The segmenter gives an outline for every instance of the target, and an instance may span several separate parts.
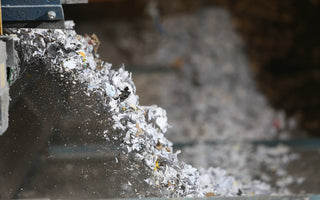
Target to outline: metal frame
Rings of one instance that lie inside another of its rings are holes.
[[[64,15],[62,6],[60,0],[2,0],[2,7],[1,5],[2,13],[2,20],[7,22],[14,21],[51,21],[64,20]]]
[[[1,135],[5,132],[8,127],[8,120],[9,102],[9,88],[7,82],[6,63],[6,56],[7,58],[6,51],[6,43],[0,40],[0,51],[2,52],[0,55],[0,135]]]

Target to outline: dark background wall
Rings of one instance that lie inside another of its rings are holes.
[[[231,11],[233,15],[238,29],[246,42],[248,49],[248,54],[251,61],[251,66],[256,74],[260,87],[275,107],[285,109],[289,115],[294,115],[299,121],[301,126],[307,130],[312,135],[320,135],[320,41],[319,37],[320,33],[320,2],[316,0],[304,1],[293,0],[275,1],[259,0],[261,1],[245,0],[241,0],[234,4],[230,0],[227,6]]]

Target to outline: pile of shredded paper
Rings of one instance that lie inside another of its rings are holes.
[[[268,184],[255,180],[237,180],[222,168],[199,169],[178,160],[177,156],[180,152],[173,152],[172,143],[164,135],[169,127],[165,110],[156,106],[139,106],[139,98],[136,94],[136,89],[130,73],[122,67],[117,70],[112,69],[112,64],[100,60],[97,50],[99,45],[99,41],[96,36],[80,36],[71,28],[74,26],[73,22],[67,22],[67,30],[29,29],[10,29],[10,34],[15,37],[18,44],[19,51],[23,53],[20,58],[22,63],[31,63],[35,60],[40,60],[48,66],[48,72],[60,74],[70,83],[82,85],[88,98],[99,96],[99,103],[103,103],[103,107],[112,117],[112,127],[104,131],[103,137],[108,141],[118,143],[123,149],[123,153],[130,155],[139,163],[143,163],[144,167],[132,164],[135,170],[146,170],[150,175],[143,180],[152,188],[158,190],[161,197],[193,197],[216,196],[230,196],[260,194],[272,194],[271,188]],[[143,197],[142,193],[135,191],[138,197]],[[123,183],[130,187],[131,183]]]

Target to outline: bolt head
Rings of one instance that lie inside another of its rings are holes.
[[[54,11],[50,11],[47,13],[49,20],[54,20],[56,17],[56,12]]]

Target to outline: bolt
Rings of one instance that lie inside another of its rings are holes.
[[[47,13],[49,20],[54,20],[56,17],[56,12],[54,11],[50,11]]]

